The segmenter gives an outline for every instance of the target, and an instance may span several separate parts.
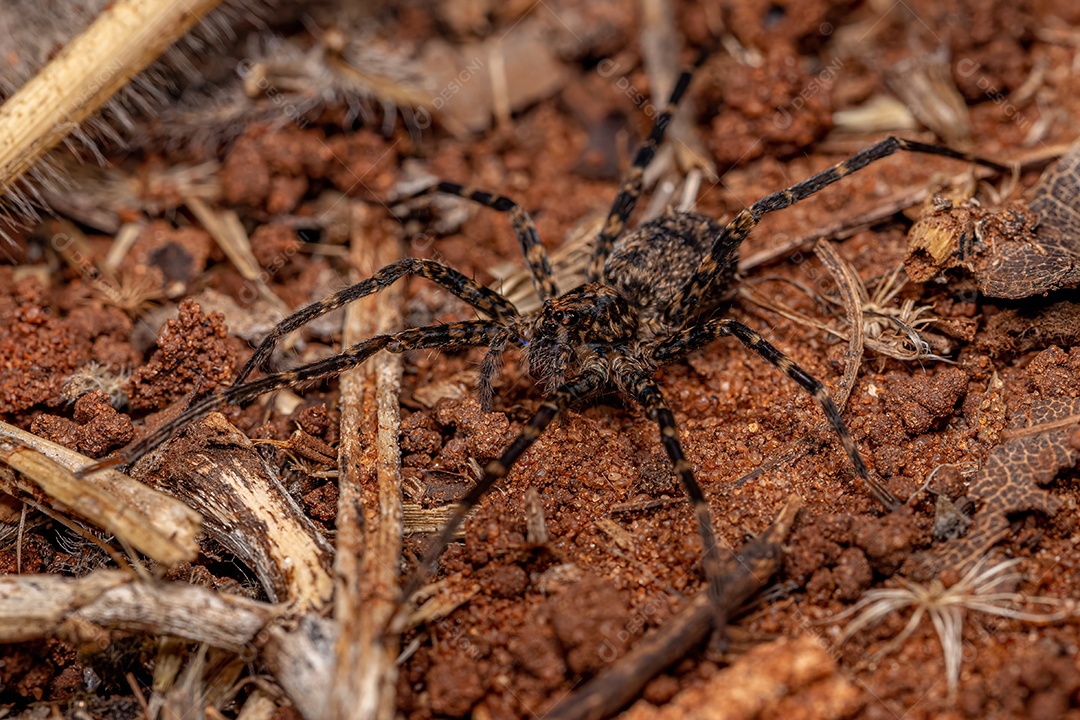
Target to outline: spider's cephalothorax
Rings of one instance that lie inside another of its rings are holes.
[[[677,293],[690,278],[723,226],[707,216],[695,213],[668,212],[628,233],[617,241],[603,267],[603,281],[584,284],[553,299],[546,300],[527,331],[529,372],[550,391],[558,388],[566,378],[576,375],[582,358],[590,353],[602,352],[605,346],[631,348],[677,329],[667,318],[677,313]],[[695,308],[692,315],[700,317],[714,310],[726,296],[733,277],[737,258],[737,247],[723,260],[727,269],[715,278],[711,302]]]
[[[555,299],[546,300],[529,328],[527,353],[530,375],[542,382],[548,391],[554,391],[563,384],[567,376],[576,376],[581,368],[581,363],[597,346],[626,346],[634,340],[638,327],[638,313],[622,295],[614,289],[600,283],[588,283],[569,291]]]
[[[890,137],[801,182],[760,199],[724,225],[695,213],[670,213],[623,234],[643,186],[643,176],[692,77],[689,70],[680,76],[648,139],[638,152],[595,243],[584,284],[559,296],[545,249],[529,214],[509,198],[443,181],[425,191],[454,194],[508,214],[543,305],[538,314],[523,316],[508,299],[440,262],[410,257],[387,266],[368,279],[293,313],[271,331],[228,390],[205,397],[122,453],[121,457],[87,468],[86,472],[138,458],[192,421],[228,403],[244,403],[270,391],[341,373],[380,351],[399,352],[424,348],[489,347],[481,369],[479,386],[482,402],[490,400],[492,379],[505,349],[525,346],[530,372],[545,384],[548,396],[499,458],[489,461],[481,478],[459,504],[402,593],[406,600],[418,589],[466,516],[560,414],[575,404],[615,391],[638,405],[658,428],[661,443],[692,504],[704,548],[704,571],[713,597],[722,597],[722,569],[707,502],[681,447],[673,414],[652,374],[657,367],[671,363],[723,336],[733,336],[815,398],[836,433],[861,482],[881,505],[890,510],[900,505],[892,492],[871,476],[825,387],[746,325],[716,314],[731,293],[738,248],[765,214],[789,207],[848,175],[898,151],[925,153],[976,162],[1003,172],[1007,167],[943,147]],[[484,319],[414,328],[365,340],[331,357],[291,370],[246,381],[256,368],[266,371],[279,340],[321,315],[380,290],[408,274],[433,281],[474,308]]]

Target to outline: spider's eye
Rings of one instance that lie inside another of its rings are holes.
[[[564,316],[563,312],[557,309],[552,315],[552,320],[556,323],[562,323]]]

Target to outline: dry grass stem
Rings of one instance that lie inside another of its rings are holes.
[[[104,647],[109,641],[109,630],[170,635],[238,652],[245,648],[269,622],[280,615],[281,607],[215,591],[186,583],[142,582],[126,571],[100,570],[82,578],[75,579],[54,575],[0,576],[0,642],[9,643],[58,636],[76,644],[88,642]]]
[[[1076,615],[1075,601],[1028,595],[1004,589],[1016,585],[1024,577],[1018,572],[1006,572],[1021,562],[1019,557],[987,566],[988,556],[984,556],[954,585],[946,587],[938,578],[925,585],[898,578],[903,587],[869,590],[856,604],[829,620],[834,621],[855,617],[844,629],[839,642],[844,643],[860,631],[878,624],[890,615],[911,607],[915,609],[902,631],[874,654],[872,661],[876,661],[903,645],[919,626],[924,616],[929,616],[942,646],[950,702],[954,701],[957,691],[963,647],[962,631],[966,612],[972,611],[1030,623],[1049,623],[1061,621]],[[1018,609],[1025,606],[1044,606],[1048,611],[1038,612]]]
[[[397,672],[398,639],[384,637],[387,624],[397,608],[399,567],[402,543],[400,419],[401,354],[382,353],[370,362],[341,375],[341,432],[337,548],[335,564],[336,588],[334,611],[339,633],[335,649],[336,663],[329,699],[328,718],[393,718]],[[352,257],[356,281],[400,258],[400,248],[392,232],[375,219],[376,215],[366,206],[357,202],[352,209]],[[347,308],[343,344],[347,347],[371,336],[399,330],[402,322],[400,308],[404,295],[404,283],[400,283],[351,305]]]
[[[219,4],[219,0],[121,0],[112,4],[80,35],[63,48],[53,60],[0,107],[0,195],[7,195],[44,155],[56,146],[134,77],[159,57],[161,53]]]

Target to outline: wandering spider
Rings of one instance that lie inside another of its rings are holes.
[[[133,462],[189,423],[225,405],[246,403],[265,393],[341,373],[383,350],[396,353],[425,348],[489,347],[479,371],[479,393],[483,405],[490,406],[493,382],[505,350],[524,347],[530,374],[544,386],[547,398],[500,457],[489,462],[479,480],[460,502],[402,594],[407,599],[424,580],[466,516],[561,413],[572,406],[613,391],[630,398],[658,425],[661,443],[693,506],[704,550],[704,571],[712,596],[722,595],[721,563],[705,497],[680,444],[674,418],[653,375],[657,369],[730,334],[797,383],[818,402],[867,490],[889,511],[900,505],[893,493],[871,476],[826,388],[748,326],[728,318],[714,316],[734,283],[739,246],[765,214],[786,208],[850,174],[898,151],[925,153],[981,163],[1002,172],[1006,167],[943,147],[890,137],[787,189],[769,195],[737,214],[726,226],[698,213],[670,213],[623,233],[643,186],[644,174],[696,69],[706,58],[703,52],[693,69],[684,71],[625,177],[593,249],[584,284],[559,293],[545,249],[529,214],[509,198],[444,181],[425,191],[456,195],[507,214],[522,248],[535,287],[544,304],[538,311],[523,315],[507,298],[437,261],[410,257],[390,264],[363,281],[300,310],[280,322],[262,342],[230,388],[197,400],[184,412],[114,458],[87,469]],[[383,289],[406,275],[418,275],[442,286],[487,318],[421,327],[369,338],[331,357],[251,381],[246,380],[256,368],[267,372],[273,351],[282,338],[328,312]]]

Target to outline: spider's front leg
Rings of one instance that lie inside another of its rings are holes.
[[[710,251],[699,263],[698,267],[669,305],[664,321],[671,327],[681,327],[689,310],[700,306],[715,282],[726,275],[735,262],[739,247],[766,214],[784,209],[815,194],[832,184],[897,152],[906,152],[941,156],[976,163],[1000,172],[1009,172],[1011,168],[1002,164],[943,146],[929,144],[893,137],[889,137],[843,161],[783,190],[768,195],[737,214],[714,240]]]
[[[401,198],[399,202],[434,193],[443,193],[464,198],[508,215],[514,232],[518,239],[535,288],[542,301],[558,296],[558,292],[549,258],[532,217],[517,203],[508,197],[447,181],[440,181],[434,185],[405,198]]]
[[[871,476],[838,409],[822,383],[803,370],[779,350],[746,325],[730,319],[714,319],[699,325],[679,331],[655,344],[651,351],[651,359],[657,365],[664,365],[678,359],[718,338],[733,335],[745,345],[782,372],[813,396],[823,411],[854,466],[856,473],[875,499],[891,512],[900,506],[900,502],[887,487]]]
[[[323,315],[383,289],[408,274],[426,278],[445,288],[481,313],[502,325],[516,324],[520,316],[513,304],[500,294],[483,286],[444,264],[431,260],[415,258],[406,258],[386,266],[367,279],[339,291],[318,302],[300,309],[280,322],[266,337],[239,373],[232,387],[240,387],[255,368],[267,371],[274,348],[283,337]]]
[[[264,394],[303,383],[335,376],[362,363],[380,350],[398,353],[414,349],[433,348],[460,348],[492,345],[497,339],[513,332],[506,327],[486,321],[465,321],[456,323],[407,329],[391,335],[375,336],[352,346],[340,353],[290,370],[268,375],[246,383],[234,385],[220,392],[201,398],[176,417],[156,428],[154,432],[125,448],[116,455],[84,468],[78,475],[86,475],[105,468],[132,464],[193,422],[227,405],[248,403]]]

